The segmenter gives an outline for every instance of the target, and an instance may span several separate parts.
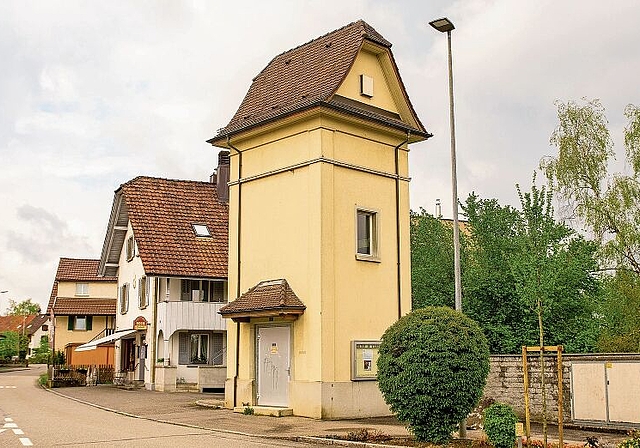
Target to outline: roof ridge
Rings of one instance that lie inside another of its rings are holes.
[[[154,176],[139,175],[123,183],[120,187],[130,184],[138,180],[144,179],[153,180],[158,180],[172,182],[192,183],[199,184],[203,184],[215,186],[212,182],[203,180],[180,179]]]

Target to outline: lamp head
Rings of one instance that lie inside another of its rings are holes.
[[[455,27],[451,21],[447,18],[445,17],[446,18],[442,18],[434,20],[428,23],[432,26],[432,27],[441,32],[448,32],[454,29],[455,29]]]

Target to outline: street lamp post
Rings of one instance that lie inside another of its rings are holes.
[[[452,22],[446,18],[441,18],[428,23],[438,31],[447,33],[448,51],[449,98],[450,108],[450,127],[451,157],[452,200],[453,224],[454,262],[455,298],[455,310],[462,312],[461,274],[460,265],[460,254],[459,231],[457,181],[455,133],[454,106],[453,83],[452,53],[451,46],[451,31],[455,28]],[[467,435],[466,430],[466,418],[459,423],[459,437],[464,439]]]
[[[455,28],[452,22],[446,18],[441,18],[428,23],[438,31],[447,33],[448,49],[449,98],[450,108],[450,121],[451,165],[452,196],[454,259],[455,300],[455,309],[462,312],[461,274],[460,265],[459,221],[458,216],[457,172],[455,134],[454,106],[453,83],[452,54],[451,45],[451,31]]]

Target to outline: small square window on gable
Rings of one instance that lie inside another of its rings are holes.
[[[192,224],[193,229],[197,237],[211,237],[211,234],[207,226],[208,225],[198,224]]]
[[[369,97],[369,98],[373,97],[373,88],[374,90],[373,83],[373,78],[368,76],[364,74],[360,74],[360,94],[363,96]]]
[[[75,295],[78,296],[88,296],[88,283],[76,283],[76,291]]]

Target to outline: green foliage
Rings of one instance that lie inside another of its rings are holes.
[[[250,406],[246,406],[245,408],[244,406],[243,413],[245,415],[254,415],[254,408]]]
[[[29,360],[32,364],[41,364],[48,363],[51,355],[51,350],[49,346],[49,341],[48,336],[43,336],[40,341],[39,347],[33,350],[33,354]]]
[[[34,303],[30,298],[19,303],[13,300],[9,300],[9,306],[6,311],[6,315],[21,315],[19,316],[27,315],[31,315],[40,314],[41,309],[40,304]]]
[[[44,373],[40,375],[38,379],[38,384],[41,386],[46,387],[48,383],[48,374],[46,373]]]
[[[604,300],[600,315],[604,327],[598,343],[598,352],[640,352],[640,277],[629,271],[618,271],[615,276],[605,278],[603,282]]]
[[[446,307],[429,307],[416,310],[403,317],[386,330],[382,338],[378,361],[378,385],[387,403],[400,420],[406,423],[418,440],[439,443],[448,442],[459,421],[467,416],[477,403],[481,396],[489,369],[489,351],[486,339],[478,324],[463,314]]]
[[[54,353],[53,352],[52,360],[52,364],[56,366],[61,366],[65,365],[66,361],[65,355],[63,351],[59,350]]]
[[[640,448],[640,431],[638,430],[631,430],[629,433],[629,438],[626,439],[621,442],[618,446],[618,448]]]
[[[20,359],[24,359],[28,348],[28,338],[19,334],[17,331],[4,331],[0,340],[0,359],[10,360],[17,355]]]
[[[419,213],[411,212],[411,226],[410,230],[411,250],[411,267],[412,303],[413,310],[427,306],[454,306],[453,238],[451,226],[444,225],[441,220],[434,217],[421,208]]]
[[[506,404],[498,403],[494,403],[484,411],[484,430],[491,444],[496,448],[513,448],[516,438],[515,425],[517,422],[517,418],[512,408]]]
[[[627,174],[607,172],[609,163],[615,156],[606,118],[604,114],[604,108],[598,100],[586,101],[582,105],[572,101],[565,103],[557,103],[559,124],[551,138],[551,143],[557,146],[559,155],[542,160],[541,165],[551,185],[568,207],[569,215],[579,218],[594,234],[602,244],[601,254],[603,261],[611,263],[614,269],[628,268],[640,276],[640,229],[637,225],[640,220],[640,109],[632,105],[627,106],[624,113],[629,121],[624,133],[627,165],[631,171]]]

